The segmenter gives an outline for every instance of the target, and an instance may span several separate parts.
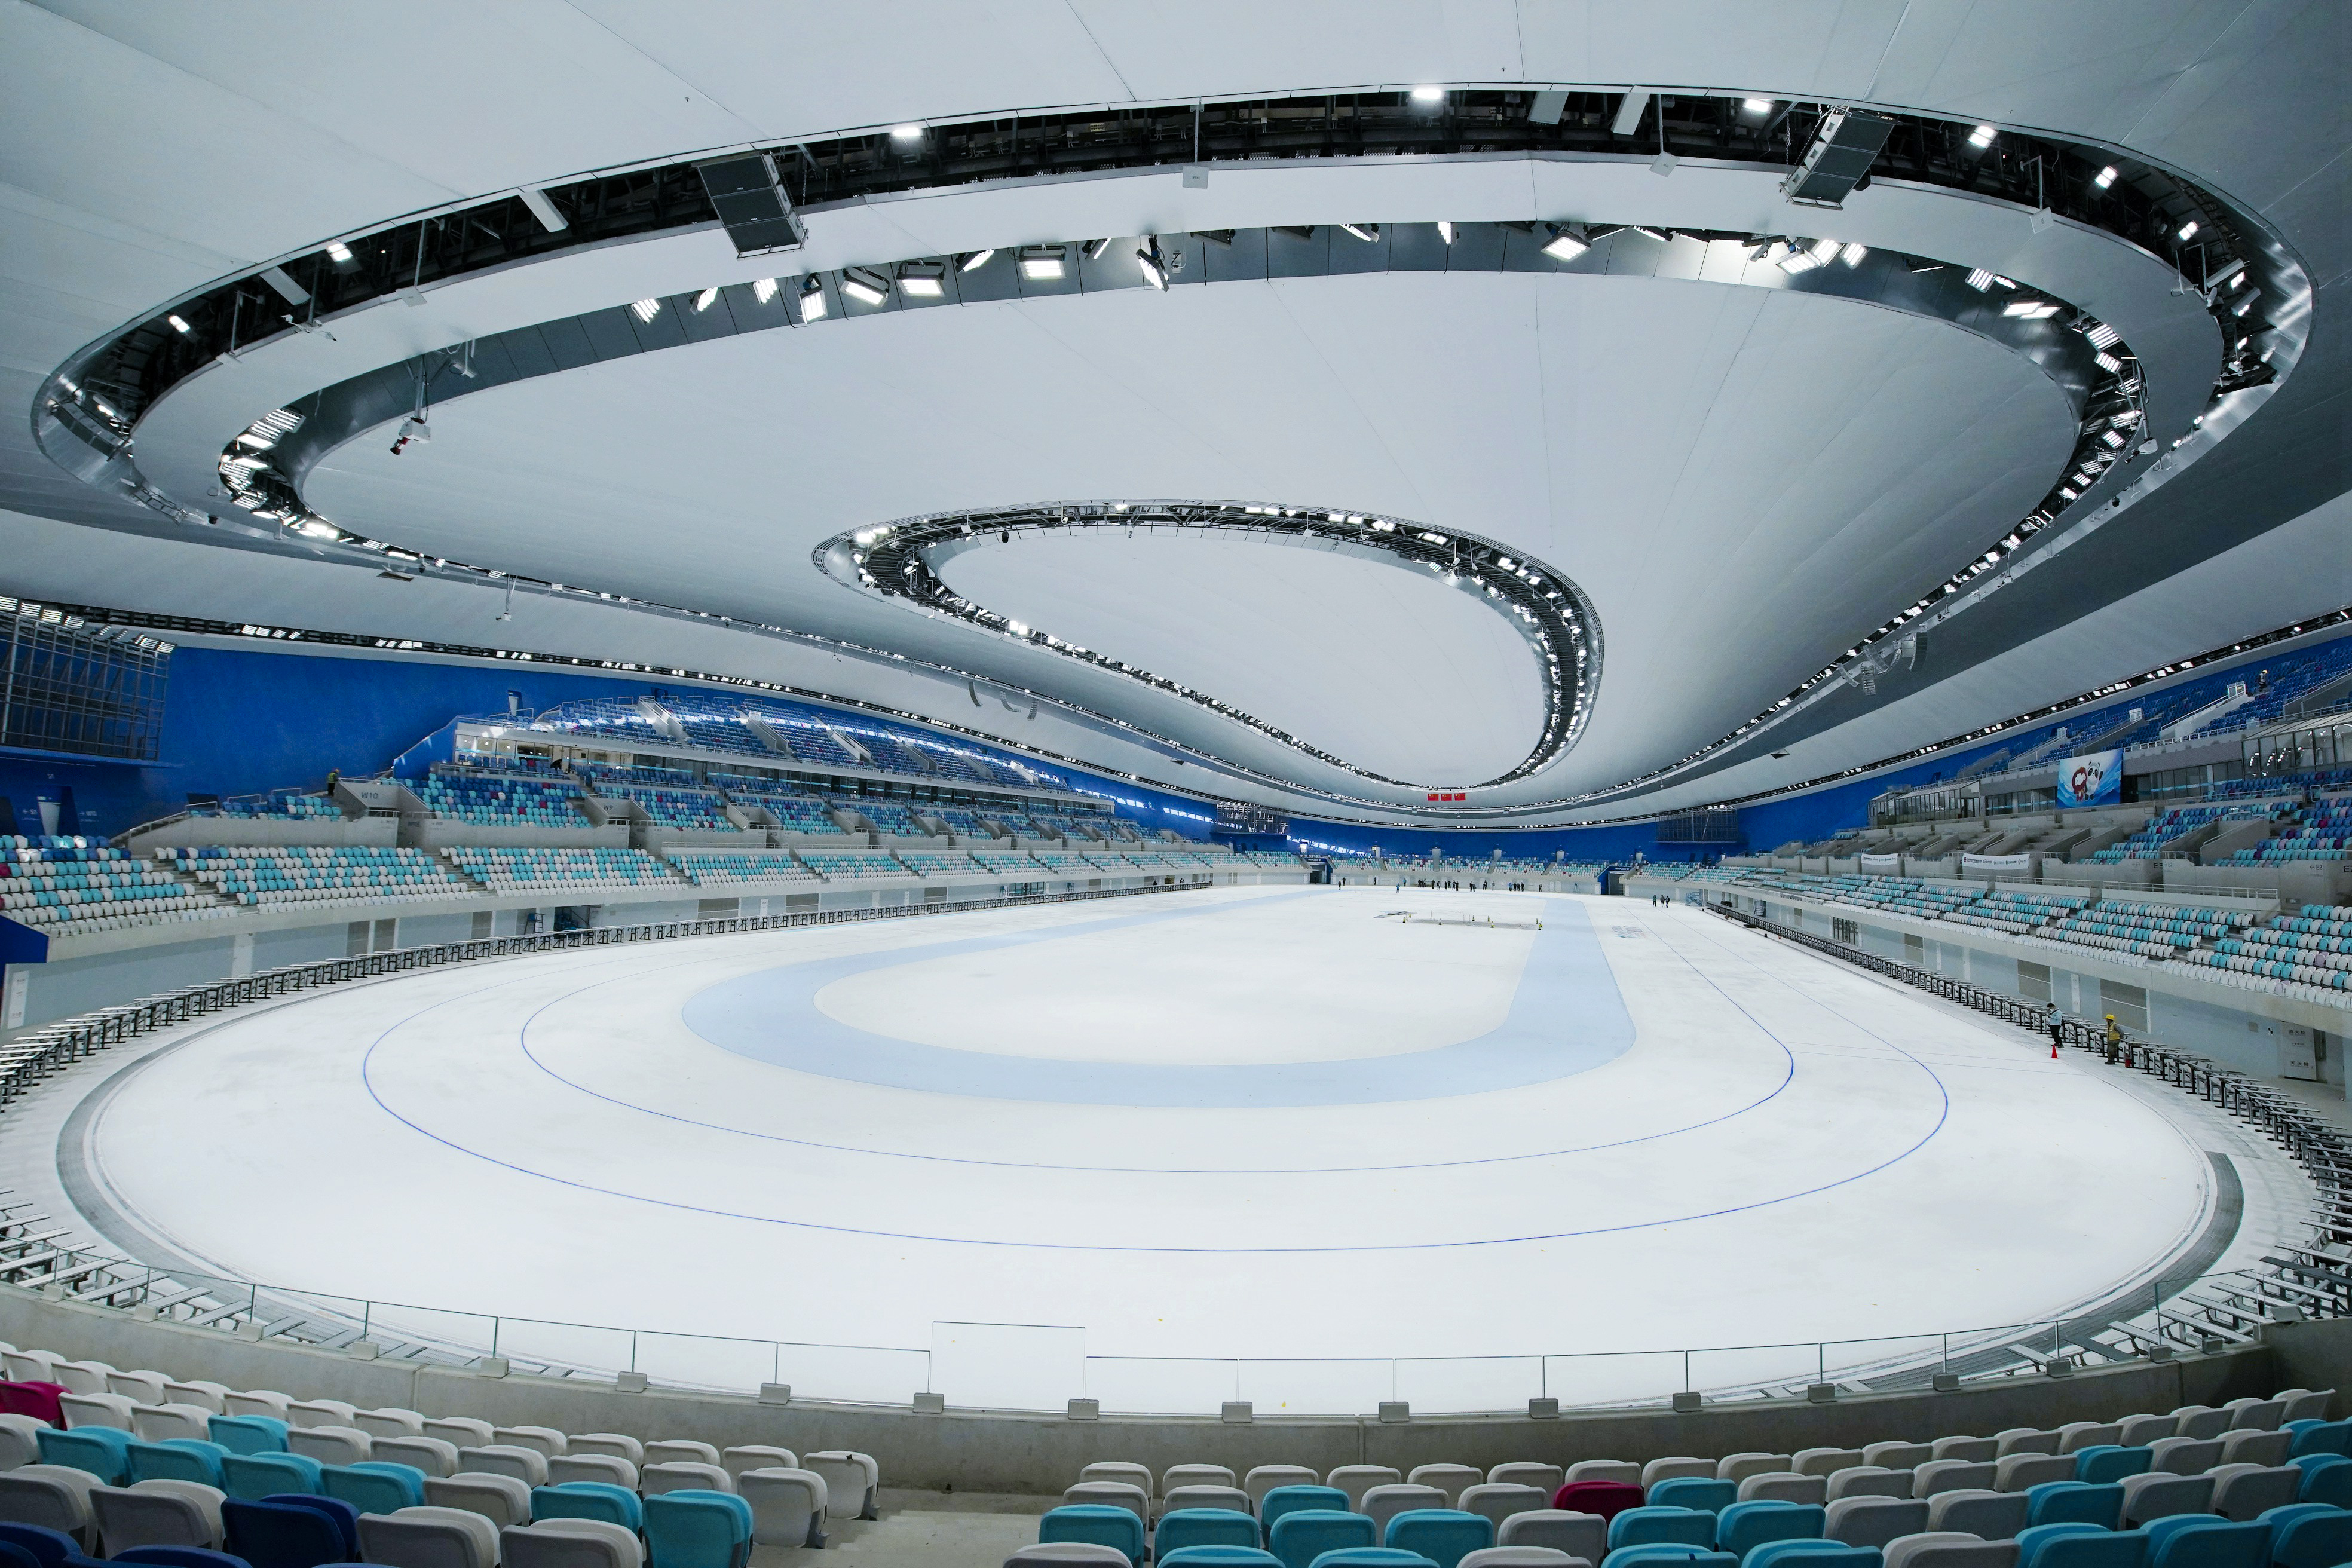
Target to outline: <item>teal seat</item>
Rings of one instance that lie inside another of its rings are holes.
[[[1609,1521],[1606,1539],[1609,1549],[1638,1544],[1664,1543],[1686,1544],[1711,1550],[1715,1544],[1716,1516],[1711,1511],[1679,1506],[1646,1505],[1621,1511]]]
[[[151,1443],[135,1440],[128,1446],[128,1472],[132,1482],[154,1479],[189,1480],[218,1488],[224,1487],[224,1465],[229,1451],[219,1445],[203,1440],[180,1438]]]
[[[210,1417],[208,1425],[211,1440],[231,1453],[246,1455],[288,1452],[288,1423],[275,1418],[259,1416],[230,1416],[215,1415]]]
[[[1110,1546],[1127,1554],[1130,1563],[1139,1564],[1143,1561],[1145,1547],[1142,1521],[1127,1508],[1099,1504],[1062,1505],[1046,1512],[1040,1520],[1038,1540],[1040,1543],[1081,1542]],[[664,1499],[647,1500],[649,1534],[653,1504]]]
[[[613,1482],[568,1482],[534,1488],[530,1495],[532,1522],[552,1518],[575,1518],[602,1520],[640,1533],[643,1528],[643,1509],[638,1493]]]
[[[281,1494],[322,1495],[323,1464],[305,1456],[284,1453],[245,1456],[231,1454],[223,1461],[224,1489],[231,1499],[257,1501]]]
[[[2232,1523],[2214,1515],[2176,1515],[2152,1521],[2138,1531],[2148,1539],[2147,1568],[2269,1568],[2272,1536],[2271,1528],[2257,1521]]]
[[[2352,1562],[2352,1512],[2321,1504],[2298,1503],[2268,1510],[2257,1521],[2272,1529],[2271,1559],[2276,1568],[2334,1568],[2337,1564]]]
[[[424,1505],[424,1471],[415,1467],[386,1461],[367,1460],[346,1466],[323,1466],[322,1495],[349,1502],[362,1513],[390,1514],[402,1508]]]
[[[648,1568],[743,1568],[751,1547],[752,1514],[750,1505],[735,1494],[699,1489],[682,1489],[644,1499],[644,1526]]]
[[[2298,1457],[2309,1454],[2328,1454],[2352,1456],[2352,1420],[2332,1422],[2308,1421],[2290,1423],[2288,1428],[2295,1433],[2290,1454]]]
[[[1454,1568],[1464,1555],[1495,1545],[1496,1526],[1494,1521],[1463,1510],[1410,1510],[1391,1517],[1386,1526],[1383,1545],[1419,1553],[1434,1561],[1442,1568]]]
[[[1740,1568],[1740,1559],[1727,1552],[1715,1552],[1677,1543],[1654,1543],[1622,1548],[1608,1552],[1601,1568],[1641,1568],[1646,1564],[1692,1565],[1696,1568]]]
[[[1152,1538],[1153,1555],[1163,1562],[1169,1552],[1198,1546],[1233,1546],[1255,1549],[1260,1545],[1259,1523],[1254,1516],[1236,1510],[1196,1508],[1179,1510],[1161,1518]]]
[[[1288,1512],[1304,1510],[1346,1512],[1350,1510],[1351,1505],[1347,1493],[1338,1489],[1314,1485],[1276,1487],[1265,1493],[1258,1507],[1263,1543],[1271,1548],[1271,1533],[1274,1524]]]
[[[2298,1501],[2324,1503],[2338,1507],[2352,1508],[2352,1459],[2331,1454],[2319,1454],[2297,1457],[2289,1462],[2305,1472],[2298,1489]]]
[[[2080,1480],[2041,1483],[2027,1489],[2029,1526],[2081,1521],[2111,1531],[2119,1528],[2124,1498],[2121,1484],[2095,1485]]]
[[[2142,1568],[2148,1545],[2143,1531],[2115,1531],[2080,1521],[2032,1525],[2018,1534],[2019,1557],[2017,1568]]]
[[[1717,1514],[1737,1502],[1738,1482],[1701,1478],[1677,1478],[1662,1481],[1647,1489],[1645,1503],[1649,1505],[1699,1509]]]
[[[1432,1560],[1417,1552],[1383,1547],[1358,1547],[1339,1549],[1325,1552],[1314,1560],[1308,1568],[1438,1568]]]
[[[1204,1545],[1181,1548],[1167,1555],[1154,1557],[1158,1568],[1280,1568],[1280,1560],[1260,1548],[1221,1545]]]
[[[1717,1518],[1716,1548],[1744,1561],[1749,1552],[1764,1544],[1786,1540],[1820,1539],[1826,1525],[1825,1507],[1776,1500],[1759,1500],[1736,1503],[1721,1511]]]
[[[1368,1516],[1349,1511],[1343,1508],[1294,1508],[1274,1520],[1267,1530],[1267,1548],[1287,1568],[1308,1568],[1318,1556],[1345,1548],[1370,1547],[1380,1544],[1374,1521]],[[1268,1500],[1285,1490],[1333,1490],[1337,1489],[1277,1489],[1268,1494]]]
[[[1883,1554],[1878,1547],[1852,1546],[1824,1539],[1772,1542],[1761,1546],[1742,1560],[1742,1568],[1881,1568]]]
[[[84,1470],[110,1486],[124,1485],[128,1474],[128,1450],[133,1440],[129,1433],[113,1428],[88,1426],[66,1430],[49,1428],[39,1430],[35,1436],[42,1463]]]
[[[2127,1476],[2147,1473],[2153,1468],[2154,1457],[2152,1449],[2143,1447],[2126,1447],[2116,1445],[2095,1445],[2076,1451],[2075,1480],[2091,1484],[2102,1484],[2118,1481]]]

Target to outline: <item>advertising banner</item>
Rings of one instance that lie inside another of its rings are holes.
[[[2120,803],[2124,767],[2124,752],[2120,748],[2062,760],[2057,770],[2057,804],[2062,807],[2093,806]]]
[[[2032,869],[2035,857],[2029,853],[2008,855],[1962,854],[1961,860],[1964,872],[2027,871]]]
[[[1891,875],[1899,874],[1902,857],[1898,854],[1864,854],[1857,858],[1860,869],[1864,873]]]

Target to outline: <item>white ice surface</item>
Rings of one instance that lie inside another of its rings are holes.
[[[1614,900],[1551,900],[1556,920],[1590,910],[1637,1033],[1632,1050],[1594,1070],[1527,1089],[1384,1104],[1229,1110],[1035,1104],[888,1089],[772,1068],[708,1046],[679,1023],[684,1000],[715,982],[793,962],[1101,921],[1108,906],[1079,904],[579,952],[425,973],[231,1020],[155,1058],[110,1102],[93,1142],[116,1200],[190,1253],[262,1281],[392,1301],[653,1331],[921,1350],[938,1321],[1082,1325],[1092,1357],[1208,1357],[1187,1364],[1095,1361],[1084,1375],[1110,1407],[1195,1408],[1237,1394],[1269,1408],[1349,1409],[1391,1385],[1423,1407],[1678,1386],[1678,1355],[1537,1363],[1539,1355],[1806,1342],[1802,1354],[1700,1357],[1700,1384],[1812,1364],[1811,1342],[2023,1322],[2092,1299],[2168,1257],[2203,1225],[2210,1167],[2176,1123],[2095,1068],[2053,1060],[2031,1038],[1696,912]],[[994,950],[992,973],[960,962],[898,969],[897,993],[858,994],[870,1020],[935,1041],[1059,1057],[1118,1031],[1142,1059],[1223,1061],[1415,1048],[1475,1032],[1524,935],[1378,921],[1399,894],[1338,889],[1285,900],[1240,889],[1183,895],[1226,910],[1145,928],[1147,942],[1083,938]],[[920,1355],[683,1344],[644,1337],[639,1357],[745,1382],[776,1373],[809,1393],[902,1399],[925,1375]],[[507,1343],[614,1365],[619,1339],[506,1325]],[[1483,1357],[1523,1362],[1234,1365],[1229,1358]],[[1183,1018],[1213,1018],[1223,1037],[1183,1056]],[[1460,901],[1499,915],[1539,903],[1488,895]],[[1039,1029],[1024,1042],[1019,993],[1034,987]],[[1398,960],[1423,940],[1461,964]],[[1140,1000],[1121,1014],[1122,970]]]

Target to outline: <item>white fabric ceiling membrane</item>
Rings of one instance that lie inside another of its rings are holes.
[[[844,591],[809,560],[823,539],[894,518],[991,506],[1126,497],[1239,500],[1359,511],[1472,532],[1549,563],[1591,596],[1608,650],[1589,733],[1562,763],[1509,789],[1524,799],[1612,784],[1703,744],[1757,710],[2003,531],[2041,497],[2072,448],[2074,420],[2058,389],[2031,364],[1964,331],[1853,302],[1679,280],[1568,276],[1391,274],[973,306],[698,344],[488,390],[444,407],[428,450],[395,458],[374,436],[348,443],[310,474],[308,499],[343,527],[427,552],[853,638],[1056,691],[1228,756],[1234,729],[1206,711],[968,626]],[[1267,630],[1263,605],[1203,602],[1193,630],[1203,644],[1248,647]],[[1359,679],[1327,668],[1299,679],[1298,709],[1334,711],[1366,694]],[[1303,778],[1307,759],[1270,747],[1273,769]],[[1364,781],[1325,768],[1331,785],[1373,795]]]
[[[1241,536],[1095,529],[1014,535],[1012,544],[967,547],[937,569],[956,593],[1054,635],[1216,696],[1325,750],[1387,777],[1440,786],[1481,782],[1514,767],[1541,738],[1544,693],[1534,647],[1500,613],[1425,570]],[[1206,634],[1205,626],[1240,622],[1253,628],[1242,638]]]

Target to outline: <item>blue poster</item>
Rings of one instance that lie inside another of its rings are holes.
[[[2058,766],[2057,804],[2062,807],[2093,806],[2120,803],[2124,767],[2124,752],[2120,748],[2063,759]]]

